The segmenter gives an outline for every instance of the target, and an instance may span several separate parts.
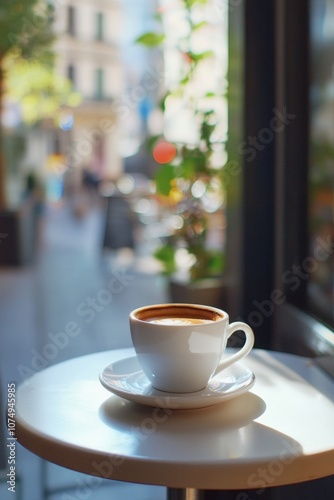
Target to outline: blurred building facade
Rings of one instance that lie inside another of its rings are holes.
[[[58,200],[62,194],[64,175],[69,172],[80,178],[82,170],[87,170],[100,179],[114,179],[119,177],[123,170],[123,157],[119,146],[122,127],[121,103],[124,90],[124,65],[121,42],[124,21],[123,6],[121,0],[54,0],[55,13],[54,28],[56,37],[53,49],[55,56],[55,77],[60,76],[71,81],[75,92],[80,96],[80,104],[72,106],[65,106],[53,116],[43,120],[31,127],[24,126],[20,110],[20,103],[6,101],[2,118],[5,134],[6,155],[10,164],[8,180],[9,201],[10,205],[17,206],[25,189],[25,180],[31,173],[42,180],[46,187],[47,197],[50,201]]]
[[[122,93],[123,85],[123,73],[120,46],[122,23],[122,6],[119,0],[94,1],[90,0],[64,0],[56,6],[56,18],[54,27],[57,37],[55,45],[57,72],[61,75],[67,77],[82,97],[81,104],[73,109],[64,109],[59,113],[58,126],[54,132],[53,154],[65,155],[68,167],[90,168],[102,177],[117,177],[123,169],[118,147],[119,135],[119,116],[116,103]]]

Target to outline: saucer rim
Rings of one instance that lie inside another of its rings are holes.
[[[200,391],[188,393],[171,393],[157,390],[153,388],[156,393],[155,395],[148,395],[132,392],[128,390],[119,388],[112,385],[104,378],[106,371],[112,369],[111,367],[117,363],[128,362],[135,360],[138,362],[136,355],[123,358],[110,363],[101,370],[99,374],[99,378],[100,382],[105,389],[117,396],[132,402],[152,407],[159,407],[177,409],[199,409],[215,405],[237,397],[247,392],[254,386],[256,378],[252,370],[241,362],[237,362],[225,369],[227,370],[237,366],[245,370],[249,373],[249,379],[245,385],[229,392],[216,392],[208,386]],[[137,374],[146,377],[142,370],[140,369],[133,371],[130,375]],[[223,376],[223,372],[213,377],[212,380]],[[209,390],[213,391],[211,393],[207,392]]]

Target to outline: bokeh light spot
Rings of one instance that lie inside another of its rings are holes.
[[[153,150],[153,157],[155,161],[161,164],[165,164],[170,162],[175,158],[176,154],[176,149],[175,145],[169,142],[165,141],[159,141],[155,146]]]

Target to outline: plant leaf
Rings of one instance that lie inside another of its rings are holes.
[[[214,55],[213,51],[209,50],[210,51],[205,51],[200,53],[188,52],[189,57],[195,61],[196,62],[213,56]]]
[[[197,30],[204,26],[206,26],[208,23],[205,21],[203,21],[198,23],[194,25],[193,25],[192,29],[195,30]]]
[[[185,0],[185,1],[187,8],[190,8],[197,3],[200,4],[204,4],[208,3],[208,0]]]
[[[176,270],[175,254],[176,252],[175,248],[171,245],[169,244],[165,244],[156,250],[154,254],[155,258],[157,258],[163,265],[165,274],[169,275],[175,272]]]
[[[158,193],[163,195],[168,196],[172,188],[171,183],[175,176],[175,167],[169,164],[165,164],[159,168],[155,176],[156,188]]]
[[[147,32],[138,37],[134,42],[143,45],[147,47],[154,47],[159,45],[164,41],[165,37],[165,35],[152,32]]]
[[[218,251],[212,251],[212,252],[209,259],[208,266],[208,270],[211,276],[212,275],[220,275],[224,266],[224,256],[223,252],[221,252],[217,250]]]
[[[154,147],[158,141],[161,137],[160,135],[153,135],[148,138],[146,142],[146,147],[147,151],[152,152],[154,148]]]

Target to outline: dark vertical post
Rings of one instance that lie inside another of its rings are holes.
[[[274,286],[274,224],[275,202],[275,134],[284,120],[283,111],[275,108],[275,0],[246,0],[245,5],[245,119],[244,140],[238,147],[243,159],[244,168],[243,201],[243,239],[242,243],[243,261],[243,318],[254,328],[257,347],[269,348],[271,344],[274,306],[272,304],[272,294]]]
[[[284,55],[285,67],[285,104],[287,112],[294,116],[284,131],[285,139],[284,162],[284,185],[283,190],[285,197],[281,202],[284,231],[282,237],[285,251],[284,256],[282,274],[293,269],[294,266],[300,267],[309,253],[308,242],[307,213],[308,209],[308,168],[309,116],[309,2],[305,0],[295,0],[291,2],[285,0],[284,24],[285,28],[285,51]],[[284,290],[288,300],[298,307],[305,308],[307,280],[301,274],[298,290],[288,284]]]

